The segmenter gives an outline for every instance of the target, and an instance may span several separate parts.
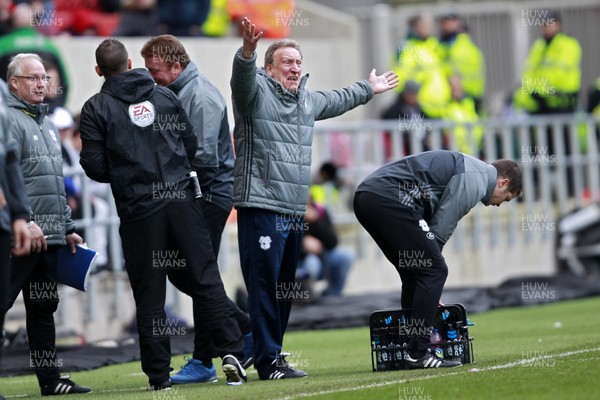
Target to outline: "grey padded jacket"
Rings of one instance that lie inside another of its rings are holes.
[[[189,118],[198,141],[198,148],[194,159],[190,161],[191,167],[197,172],[202,189],[204,199],[228,212],[232,209],[233,199],[233,174],[234,156],[230,130],[228,121],[226,101],[216,87],[203,75],[199,71],[196,65],[191,61],[179,76],[179,77],[168,86],[179,98]]]
[[[0,229],[10,233],[12,228],[12,223],[17,219],[28,219],[30,215],[30,211],[29,200],[26,194],[22,172],[19,161],[16,157],[16,144],[11,138],[9,133],[11,126],[8,115],[8,108],[6,105],[6,99],[8,96],[8,91],[6,83],[0,79],[0,187],[6,199],[7,206],[0,208]]]
[[[32,213],[31,218],[42,230],[47,239],[48,245],[66,245],[66,233],[74,231],[75,226],[71,218],[71,210],[67,203],[64,184],[61,145],[59,132],[47,116],[48,104],[32,105],[10,93],[7,100],[12,126],[11,133],[12,139],[17,143],[16,150],[16,155],[20,162],[25,182],[25,189],[29,197]]]
[[[310,175],[312,134],[315,121],[335,117],[369,101],[375,93],[365,79],[342,89],[327,91],[310,91],[305,88],[308,75],[302,76],[297,94],[289,92],[276,80],[267,75],[264,68],[256,69],[256,52],[251,59],[243,59],[240,48],[234,57],[231,83],[235,123],[234,134],[236,157],[234,168],[234,207],[239,208],[258,208],[291,215],[305,215]]]

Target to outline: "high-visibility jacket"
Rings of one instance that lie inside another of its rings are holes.
[[[452,140],[455,144],[454,149],[466,154],[477,156],[482,149],[482,141],[484,132],[482,126],[478,125],[473,125],[468,127],[463,124],[457,124],[451,132]],[[463,99],[457,100],[452,100],[446,109],[443,115],[444,119],[456,122],[470,123],[472,124],[477,122],[479,118],[475,108],[475,104],[473,99],[469,97],[464,97]]]
[[[211,0],[210,10],[206,20],[202,26],[202,31],[204,35],[214,37],[224,36],[228,34],[231,20],[227,10],[227,0]]]
[[[330,183],[325,183],[321,184],[314,184],[310,186],[309,191],[311,197],[314,203],[327,207],[335,207],[339,206],[339,196],[340,198],[339,190],[334,184]]]
[[[437,52],[439,44],[436,38],[430,37],[424,40],[416,37],[409,37],[399,49],[394,59],[392,69],[399,75],[399,83],[397,90],[401,92],[408,80],[412,80],[416,82],[420,85],[419,91],[417,95],[419,103],[424,114],[430,118],[441,118],[445,107],[449,102],[451,98],[451,89],[443,69],[441,61]]]
[[[485,90],[485,70],[484,57],[481,51],[473,42],[468,34],[464,33],[460,33],[448,43],[440,42],[440,47],[438,51],[443,63],[445,73],[448,78],[452,76],[459,76],[466,96],[479,99],[483,97]]]
[[[568,112],[574,111],[577,105],[577,96],[580,89],[581,73],[581,48],[577,40],[563,33],[558,33],[548,42],[543,38],[537,39],[531,48],[522,77],[521,86],[513,96],[514,105],[532,113],[545,113]]]

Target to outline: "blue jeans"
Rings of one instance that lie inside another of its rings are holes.
[[[303,272],[307,274],[312,278],[317,280],[326,278],[329,284],[327,289],[323,295],[340,296],[344,288],[347,276],[350,269],[355,258],[355,253],[351,248],[337,247],[325,253],[325,260],[326,266],[324,266],[322,258],[314,254],[308,254],[300,263],[298,268],[299,272]]]

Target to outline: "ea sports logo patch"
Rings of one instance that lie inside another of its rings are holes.
[[[156,113],[155,114],[155,109],[152,103],[148,101],[143,101],[145,102],[130,105],[128,111],[131,122],[136,125],[142,127],[146,127],[150,125],[154,122]]]

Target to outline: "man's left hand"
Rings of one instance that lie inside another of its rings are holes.
[[[368,77],[368,81],[373,90],[375,94],[379,94],[397,87],[399,82],[397,74],[391,71],[388,71],[381,75],[377,76],[374,68]]]
[[[74,255],[76,252],[76,245],[78,244],[82,244],[84,243],[82,238],[77,234],[73,233],[66,236],[67,245],[69,245],[71,249],[71,251]]]
[[[18,219],[13,222],[12,227],[12,233],[14,236],[15,243],[11,250],[13,256],[24,256],[30,254],[31,250],[31,234],[27,226],[27,222],[23,219]]]

